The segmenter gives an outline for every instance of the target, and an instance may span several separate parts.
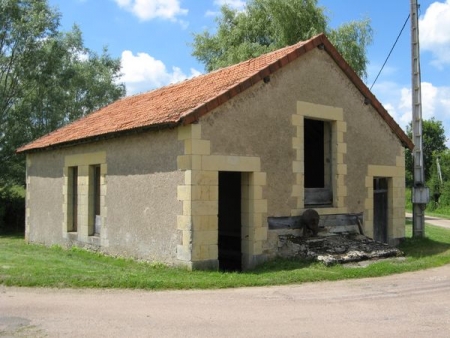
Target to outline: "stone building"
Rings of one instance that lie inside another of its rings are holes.
[[[296,230],[270,230],[267,218],[296,216],[313,207],[320,215],[362,213],[365,234],[395,245],[404,235],[404,148],[413,148],[411,141],[323,34],[311,39],[211,73],[145,93],[124,98],[20,148],[27,156],[26,239],[35,243],[84,246],[110,254],[187,266],[192,269],[227,268],[248,269],[277,254],[278,234]]]

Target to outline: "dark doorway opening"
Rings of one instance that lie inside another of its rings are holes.
[[[219,202],[218,225],[219,234],[218,241],[219,269],[223,271],[242,271],[241,234],[241,172],[219,172]]]
[[[374,188],[374,240],[382,242],[387,244],[388,222],[388,178],[374,178],[373,186]]]

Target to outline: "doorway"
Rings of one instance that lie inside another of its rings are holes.
[[[387,243],[388,227],[388,178],[374,178],[373,184],[374,190],[374,240],[385,243]]]
[[[242,176],[240,172],[219,172],[219,189],[218,236],[218,247],[219,269],[223,271],[242,271],[241,230],[242,226],[241,219],[241,184]]]

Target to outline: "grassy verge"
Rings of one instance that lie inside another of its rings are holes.
[[[450,263],[450,230],[426,225],[427,239],[411,239],[411,224],[407,224],[407,238],[400,248],[406,253],[406,261],[380,261],[364,268],[350,269],[339,265],[326,267],[320,263],[289,260],[276,260],[265,264],[254,271],[243,273],[227,273],[198,271],[190,272],[183,269],[166,267],[162,265],[139,262],[133,260],[109,257],[75,248],[68,250],[57,247],[50,248],[38,245],[27,245],[21,237],[7,236],[0,237],[0,284],[11,286],[57,287],[90,288],[134,288],[155,290],[172,289],[203,289],[277,285],[353,278],[374,277],[435,267]]]
[[[450,219],[450,212],[440,210],[430,211],[426,210],[425,214],[427,215],[425,216],[440,217],[438,218]]]
[[[450,207],[446,206],[435,206],[433,201],[430,201],[427,206],[426,210],[425,211],[426,216],[431,216],[443,218],[448,219],[450,219]],[[407,188],[406,190],[405,188],[405,208],[406,212],[412,213],[413,207],[411,200],[411,189]]]

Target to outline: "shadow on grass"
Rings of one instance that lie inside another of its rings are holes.
[[[245,271],[246,274],[258,274],[270,272],[288,271],[292,270],[308,268],[321,263],[314,260],[301,260],[297,258],[288,259],[286,258],[276,258],[269,261],[257,267],[253,270]]]
[[[406,254],[404,255],[416,258],[437,255],[445,252],[450,250],[450,244],[437,241],[427,238],[406,238],[404,242],[398,247]]]
[[[23,239],[25,238],[25,234],[22,232],[15,232],[13,233],[0,233],[0,237],[4,238],[17,239]]]

